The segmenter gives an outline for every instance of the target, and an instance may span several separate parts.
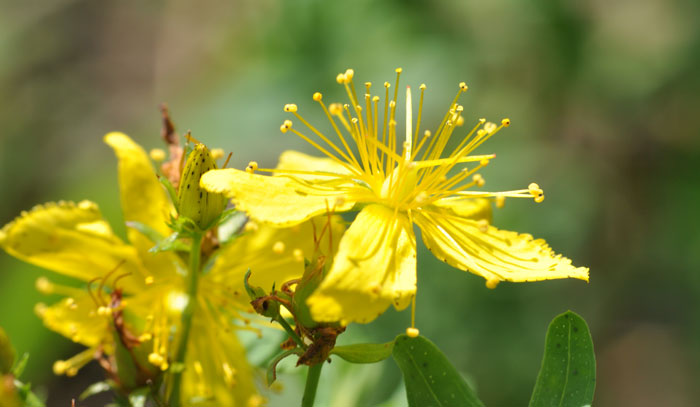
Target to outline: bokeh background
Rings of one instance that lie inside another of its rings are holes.
[[[496,152],[498,156],[483,174],[490,190],[521,188],[536,180],[548,195],[542,204],[510,199],[495,215],[496,225],[545,238],[555,250],[591,268],[590,284],[575,280],[501,285],[494,291],[485,288],[483,279],[448,267],[420,248],[417,326],[438,345],[470,380],[487,406],[526,406],[540,365],[547,323],[568,308],[582,315],[590,324],[598,361],[596,406],[697,406],[700,371],[700,132],[700,3],[692,0],[595,0],[389,1],[255,0],[230,2],[54,0],[50,2],[0,2],[0,225],[9,222],[22,210],[47,201],[94,199],[119,233],[124,233],[119,206],[115,160],[101,136],[112,129],[126,132],[147,148],[160,147],[158,103],[167,102],[179,131],[188,130],[208,145],[233,151],[233,167],[241,168],[251,160],[273,167],[280,152],[288,148],[311,150],[301,141],[279,131],[284,103],[297,102],[308,118],[321,120],[310,95],[320,89],[328,100],[343,97],[334,75],[352,66],[358,83],[393,81],[395,67],[404,67],[403,84],[428,84],[424,123],[434,129],[462,80],[471,86],[463,100],[467,119],[511,117],[513,125],[479,149],[483,153]],[[51,372],[52,361],[77,353],[76,345],[44,328],[32,310],[36,301],[52,302],[35,291],[34,282],[43,272],[0,252],[0,321],[19,351],[32,353],[25,378],[49,398],[49,406],[63,406],[101,376],[98,366],[86,367],[76,379],[56,378]],[[351,367],[339,360],[328,366],[321,384],[324,403],[340,406],[403,405],[399,369],[389,360],[374,366]],[[407,327],[410,312],[389,312],[373,324],[351,327],[346,340],[387,341]],[[298,403],[301,379],[289,364],[282,395],[271,395],[273,406]],[[104,399],[94,398],[79,405],[104,405]]]

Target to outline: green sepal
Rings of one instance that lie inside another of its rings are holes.
[[[266,379],[267,377],[267,382],[268,386],[272,385],[276,379],[277,375],[276,370],[278,363],[287,357],[294,354],[299,356],[303,354],[303,350],[299,348],[295,348],[293,349],[287,350],[283,352],[274,358],[271,362],[267,370]]]
[[[260,287],[254,287],[249,284],[249,279],[252,271],[249,269],[244,277],[244,286],[251,300],[250,304],[258,314],[271,318],[274,320],[280,319],[280,304],[273,296],[269,295]],[[274,285],[272,291],[274,294]]]
[[[391,356],[394,348],[395,340],[380,344],[373,343],[357,344],[342,346],[337,346],[332,349],[330,353],[336,355],[349,362],[359,364],[376,363],[386,359]]]
[[[0,326],[0,374],[5,374],[11,371],[14,364],[15,358],[15,351],[11,344],[9,339],[4,330]]]
[[[411,338],[403,334],[396,337],[392,355],[403,374],[405,383],[409,407],[427,407],[431,406],[450,407],[484,407],[482,403],[443,353],[430,341],[422,336]]]
[[[98,394],[112,390],[114,383],[110,383],[110,382],[106,380],[104,381],[97,382],[90,385],[79,395],[78,400],[82,401],[94,395]]]
[[[247,217],[244,212],[238,211],[234,208],[230,208],[225,210],[222,214],[218,223],[218,237],[219,241],[222,246],[232,241],[239,236],[240,236],[241,232],[247,221]]]
[[[305,262],[305,270],[300,282],[298,283],[294,293],[292,305],[294,313],[300,324],[308,328],[312,328],[318,326],[317,322],[313,320],[311,313],[306,301],[313,292],[318,288],[327,272],[326,268],[327,264],[322,260],[317,257],[309,262]]]
[[[20,377],[24,371],[27,365],[29,357],[29,354],[25,352],[22,355],[15,363],[11,371],[12,375],[16,377]]]
[[[164,176],[158,176],[158,179],[161,184],[165,187],[167,191],[172,203],[176,206],[176,211],[177,209],[178,200],[177,197],[177,193],[174,187],[168,178]]]
[[[22,407],[45,407],[45,405],[39,397],[34,394],[31,390],[31,383],[23,383],[15,379],[14,384],[17,390],[18,395],[23,402]]]
[[[167,237],[157,242],[153,247],[149,249],[149,253],[156,253],[166,251],[178,251],[187,252],[190,250],[190,246],[181,241],[180,238],[181,236],[179,232],[174,232]]]
[[[578,407],[592,404],[595,387],[595,373],[596,365],[592,339],[586,322],[578,315],[570,310],[552,319],[546,335],[544,354],[541,367],[529,405],[531,407],[558,406],[574,406]]]

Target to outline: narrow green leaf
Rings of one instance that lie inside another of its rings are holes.
[[[406,387],[408,403],[410,407],[484,407],[482,403],[442,352],[430,341],[423,337],[411,338],[405,335],[399,335],[395,340],[393,351],[393,357],[403,373]]]
[[[541,368],[538,376],[529,406],[534,407],[570,406],[575,407],[590,406],[593,400],[595,385],[595,372],[596,364],[592,341],[587,324],[581,317],[571,311],[567,311],[553,319],[549,326],[546,336],[544,355]]]
[[[379,362],[391,356],[394,346],[395,340],[386,343],[380,344],[371,343],[342,346],[336,346],[330,353],[340,357],[348,362],[360,364],[369,363],[374,363]]]

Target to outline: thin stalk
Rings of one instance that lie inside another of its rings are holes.
[[[182,330],[180,339],[175,356],[174,365],[179,366],[184,366],[192,320],[195,311],[196,305],[197,290],[201,264],[201,245],[203,237],[203,233],[196,231],[192,238],[189,260],[188,289],[187,293],[188,297],[188,302],[182,314],[181,325]],[[176,369],[172,374],[172,385],[170,390],[169,405],[176,406],[180,406],[180,392],[183,369]]]
[[[301,349],[306,349],[306,346],[302,340],[291,327],[284,319],[283,317],[279,316],[276,320],[285,330],[287,333]]]
[[[323,362],[314,365],[309,367],[307,377],[305,388],[302,400],[302,407],[313,407],[321,371],[323,366]]]

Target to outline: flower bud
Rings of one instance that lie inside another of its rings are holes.
[[[203,230],[207,229],[212,226],[211,223],[222,213],[225,208],[227,200],[223,194],[209,192],[200,187],[200,178],[207,171],[218,168],[210,152],[204,144],[196,144],[194,150],[189,154],[180,180],[178,192],[178,206],[179,214],[192,220]]]

